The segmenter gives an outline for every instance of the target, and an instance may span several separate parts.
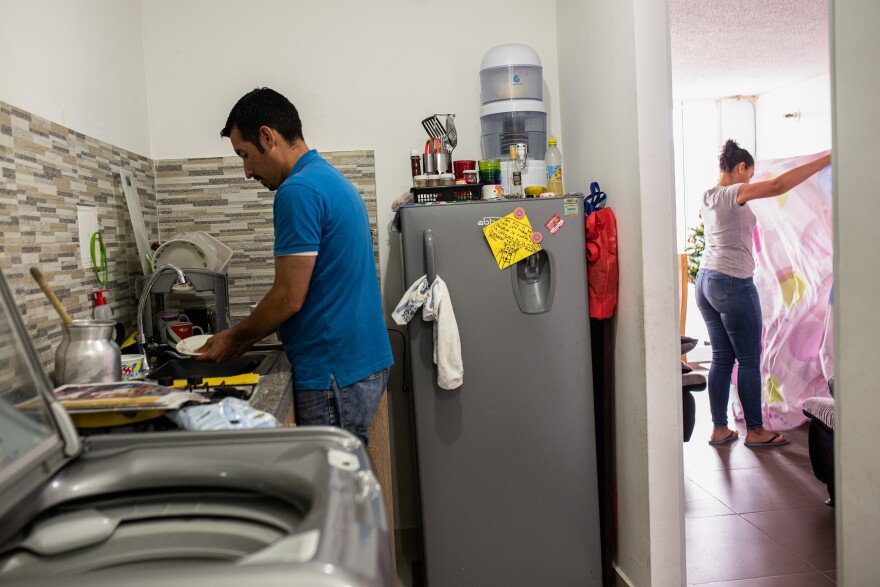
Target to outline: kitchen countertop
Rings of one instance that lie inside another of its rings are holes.
[[[278,350],[279,345],[255,345],[254,350],[263,350],[278,351],[278,356],[268,373],[261,375],[256,389],[249,400],[249,406],[273,415],[284,426],[293,426],[293,397],[292,374],[291,366],[284,352]],[[179,429],[169,419],[161,418],[135,423],[103,427],[85,426],[87,427],[76,426],[82,436],[100,435],[110,432],[118,433],[123,432],[137,433],[150,432],[160,432]]]
[[[274,415],[280,422],[284,423],[292,406],[292,375],[291,366],[283,350],[268,374],[261,376],[257,389],[249,401],[249,406]]]

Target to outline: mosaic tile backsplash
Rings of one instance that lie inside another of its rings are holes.
[[[205,231],[216,237],[232,249],[233,255],[228,268],[231,322],[235,324],[250,313],[250,305],[259,302],[272,285],[274,274],[272,253],[274,238],[272,215],[273,194],[255,180],[246,180],[240,157],[163,160],[156,162],[156,187],[159,216],[160,237],[163,242],[182,232]],[[373,240],[374,256],[378,267],[378,239],[374,158],[373,150],[325,152],[320,154],[349,179],[361,194],[367,207]]]
[[[0,101],[0,267],[9,283],[43,363],[51,373],[54,367],[54,351],[61,338],[60,319],[30,276],[29,267],[38,266],[72,318],[91,318],[90,293],[99,287],[91,270],[81,266],[76,209],[78,204],[95,207],[107,251],[109,301],[116,319],[132,331],[137,301],[134,294],[134,280],[142,273],[120,178],[116,169],[132,171],[150,240],[163,242],[179,232],[205,230],[234,250],[228,269],[232,323],[240,321],[270,288],[274,277],[272,253],[273,241],[272,208],[273,194],[255,181],[245,179],[239,157],[163,160],[155,161],[66,128]],[[378,276],[378,242],[374,151],[340,151],[320,153],[352,182],[361,193],[369,214]]]
[[[149,234],[158,235],[154,169],[152,160],[58,125],[0,101],[0,257],[0,266],[9,283],[40,356],[50,373],[54,366],[54,351],[61,338],[60,320],[30,275],[29,268],[37,265],[72,318],[91,318],[90,294],[98,285],[91,269],[83,268],[80,258],[76,209],[78,205],[95,206],[107,251],[109,301],[117,321],[130,324],[135,302],[130,283],[141,272],[120,178],[114,170],[122,168],[132,171]]]

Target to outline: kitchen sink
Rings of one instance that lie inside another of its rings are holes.
[[[211,363],[198,361],[193,358],[169,360],[151,371],[146,378],[150,380],[158,380],[166,378],[177,379],[227,377],[250,373],[265,375],[270,371],[280,356],[281,351],[249,351],[241,356],[221,363]]]

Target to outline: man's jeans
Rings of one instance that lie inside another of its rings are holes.
[[[760,300],[752,278],[742,279],[711,270],[701,269],[698,273],[696,281],[696,302],[707,327],[712,348],[712,362],[708,379],[708,389],[713,423],[717,426],[726,426],[728,421],[728,404],[732,370],[735,359],[738,364],[737,388],[748,428],[762,427],[760,361],[761,355],[762,322]]]
[[[344,388],[338,387],[335,377],[331,374],[331,390],[295,390],[295,416],[297,425],[319,425],[340,427],[358,436],[364,443],[368,445],[368,430],[387,385],[390,368],[386,368]]]

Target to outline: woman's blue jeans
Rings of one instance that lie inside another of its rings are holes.
[[[748,428],[757,428],[763,426],[761,404],[761,376],[760,372],[762,325],[760,300],[752,278],[742,279],[711,270],[701,269],[698,273],[696,281],[696,303],[707,327],[712,348],[712,360],[708,381],[708,389],[713,423],[717,426],[726,426],[728,421],[728,407],[731,379],[734,360],[738,363],[737,388]]]
[[[367,445],[368,441],[368,430],[386,388],[391,368],[386,368],[346,387],[339,387],[334,376],[331,374],[331,390],[295,390],[295,416],[297,425],[319,425],[340,427],[356,435]]]

